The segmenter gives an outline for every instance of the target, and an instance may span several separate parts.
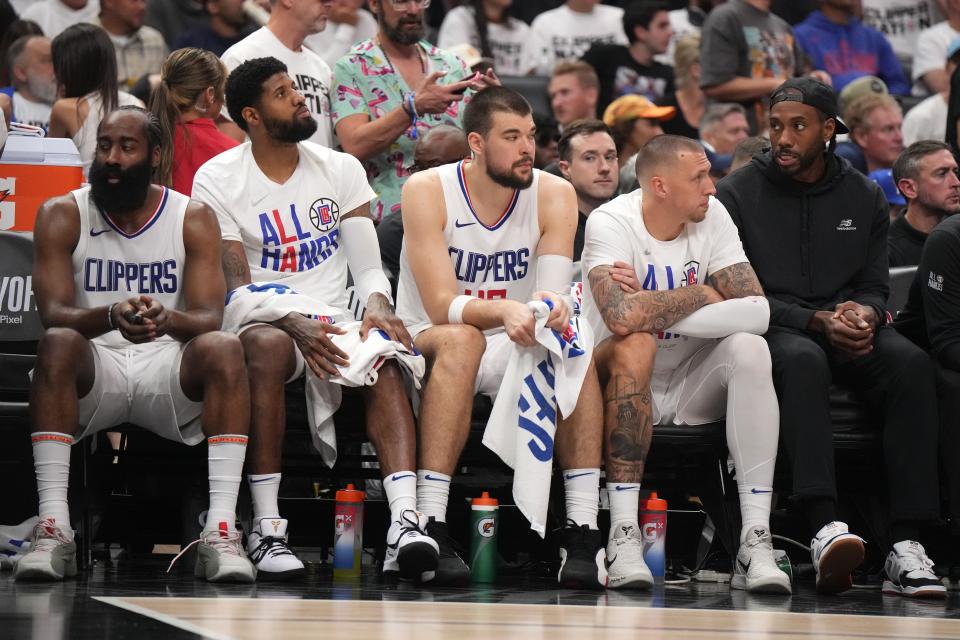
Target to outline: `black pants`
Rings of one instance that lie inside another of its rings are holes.
[[[832,380],[854,390],[870,407],[883,416],[883,460],[878,462],[878,469],[884,469],[890,497],[891,519],[895,521],[924,521],[936,519],[940,513],[937,469],[939,425],[935,365],[926,353],[889,327],[879,329],[872,353],[853,360],[846,360],[819,335],[778,327],[770,329],[766,337],[771,352],[774,382],[780,402],[781,418],[781,438],[792,465],[794,493],[801,497],[836,497],[832,426],[829,407],[829,387]]]
[[[937,379],[938,401],[940,416],[940,457],[944,483],[946,491],[953,531],[960,532],[960,372],[937,365],[936,375]]]

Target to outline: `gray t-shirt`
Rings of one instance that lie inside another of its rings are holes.
[[[780,78],[785,80],[795,75],[798,60],[793,33],[788,23],[772,13],[760,10],[750,5],[744,0],[732,0],[712,10],[703,26],[701,44],[701,87],[709,87],[725,83],[737,77],[760,78]],[[766,108],[761,100],[744,103],[752,129],[756,132],[758,123],[765,128]]]

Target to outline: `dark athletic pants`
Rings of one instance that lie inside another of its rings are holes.
[[[941,467],[944,471],[944,479],[953,531],[960,534],[960,372],[937,365],[938,402],[940,414],[940,455]]]
[[[884,459],[877,461],[878,482],[887,481],[892,521],[929,521],[939,518],[937,461],[939,424],[935,365],[926,353],[890,327],[879,329],[872,353],[847,362],[820,335],[772,326],[766,337],[771,352],[774,381],[781,407],[781,438],[792,465],[794,493],[802,498],[825,497],[836,499],[836,490],[832,428],[829,409],[829,386],[832,380],[853,390],[883,419],[882,432]]]

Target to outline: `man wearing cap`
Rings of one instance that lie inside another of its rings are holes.
[[[717,194],[739,228],[744,248],[770,303],[770,327],[766,337],[772,357],[774,381],[780,401],[781,437],[792,467],[794,493],[801,499],[814,535],[810,546],[819,592],[843,592],[852,585],[851,573],[864,559],[864,542],[838,520],[829,391],[831,380],[851,388],[882,415],[883,468],[890,501],[890,538],[894,544],[886,558],[884,592],[909,596],[945,597],[945,590],[930,568],[934,565],[918,541],[920,524],[937,519],[939,511],[937,467],[938,425],[935,373],[928,355],[885,324],[889,276],[886,241],[889,222],[886,201],[879,187],[834,154],[835,136],[848,130],[837,115],[835,92],[811,77],[785,81],[771,96],[770,125],[771,153],[761,155],[720,183]]]
[[[846,111],[851,104],[860,98],[870,95],[890,95],[886,85],[880,78],[874,76],[864,76],[851,82],[839,93],[838,102],[838,114],[844,117],[846,123]],[[853,167],[862,173],[868,174],[867,165],[863,150],[853,141],[847,139],[838,142],[835,152],[840,157],[847,159]]]
[[[908,146],[920,140],[945,140],[946,134],[950,88],[948,83],[946,89],[928,97],[907,112],[904,116],[902,130],[904,145]],[[947,50],[947,57],[944,67],[947,77],[951,77],[960,62],[960,37],[952,39]]]
[[[661,122],[673,118],[676,114],[676,108],[671,106],[657,106],[644,96],[636,95],[627,95],[616,99],[608,105],[603,114],[603,122],[609,127],[617,148],[619,159],[621,192],[632,190],[636,184],[635,168],[636,154],[649,140],[664,133],[660,125]]]
[[[924,245],[930,232],[947,217],[960,212],[960,179],[957,175],[958,165],[948,145],[941,141],[925,140],[913,144],[900,155],[893,167],[893,178],[897,187],[906,200],[907,207],[891,224],[888,237],[889,263],[891,267],[919,264]]]

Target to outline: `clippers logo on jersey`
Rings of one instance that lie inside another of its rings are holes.
[[[493,282],[506,282],[522,280],[528,274],[529,268],[530,248],[500,251],[489,255],[464,250],[450,245],[448,251],[454,266],[457,279],[462,282],[474,283]]]
[[[534,371],[524,378],[518,402],[520,413],[518,417],[518,427],[530,433],[532,437],[527,446],[534,457],[543,463],[552,460],[557,418],[554,369],[548,357],[537,364]]]
[[[178,263],[174,260],[170,260],[145,263],[129,263],[113,260],[105,260],[101,258],[87,258],[84,264],[84,289],[88,292],[123,292],[143,294],[176,293],[178,288]]]
[[[697,285],[700,281],[699,275],[700,265],[699,261],[688,261],[684,266],[681,274],[677,278],[672,265],[667,265],[661,268],[652,263],[647,263],[647,271],[641,288],[647,291],[664,289],[658,285],[658,269],[664,274],[665,278],[660,280],[659,284],[666,284],[666,290],[672,290],[678,287]],[[656,337],[660,340],[677,339],[678,335],[665,332],[659,332]]]
[[[261,268],[279,272],[302,272],[312,270],[330,258],[339,248],[340,231],[337,225],[339,218],[339,209],[335,201],[325,198],[320,198],[311,205],[309,218],[316,230],[315,232],[305,229],[296,205],[291,203],[288,208],[259,213],[259,218],[262,242]]]

